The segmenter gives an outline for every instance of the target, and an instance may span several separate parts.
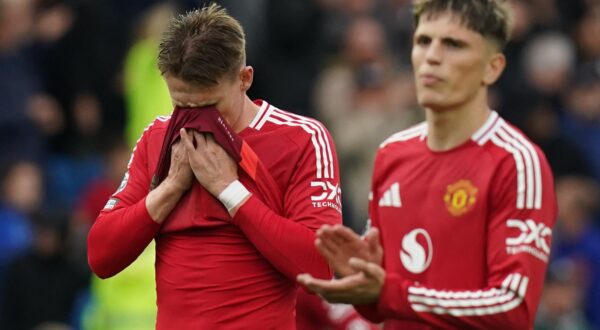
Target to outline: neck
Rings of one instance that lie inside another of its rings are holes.
[[[487,103],[486,92],[481,92],[472,101],[453,108],[441,110],[437,110],[430,108],[426,108],[426,118],[428,126],[428,134],[427,144],[430,149],[434,151],[446,151],[454,148],[466,142],[486,121],[490,113]]]
[[[225,118],[235,132],[238,133],[244,129],[249,126],[250,123],[257,113],[259,108],[247,95],[244,95],[244,99],[242,103],[242,110],[238,113],[236,118]]]

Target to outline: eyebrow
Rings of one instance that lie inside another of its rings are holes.
[[[465,46],[469,45],[469,43],[463,39],[456,38],[454,37],[442,37],[441,39],[442,43],[453,43],[461,46]],[[425,33],[421,33],[414,36],[414,40],[418,40],[421,38],[428,38],[431,40],[436,39],[429,34]]]
[[[450,37],[444,37],[443,39],[442,37],[442,42],[447,43],[453,43],[461,46],[465,46],[469,44],[465,41],[466,40]]]

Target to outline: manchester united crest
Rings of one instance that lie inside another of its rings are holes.
[[[478,190],[469,180],[463,179],[447,186],[447,190],[444,196],[444,200],[448,211],[452,215],[456,217],[463,215],[472,209],[476,202]]]

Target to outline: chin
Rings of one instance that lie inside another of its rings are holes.
[[[444,111],[446,109],[450,106],[449,102],[448,102],[437,97],[419,97],[418,100],[418,104],[423,108],[429,109],[436,112],[440,111]]]

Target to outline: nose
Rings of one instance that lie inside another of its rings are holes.
[[[441,43],[437,40],[433,40],[427,49],[425,55],[425,60],[430,64],[439,64],[441,61],[442,55],[442,51],[443,51]]]

